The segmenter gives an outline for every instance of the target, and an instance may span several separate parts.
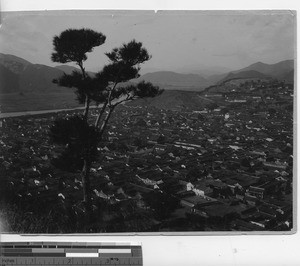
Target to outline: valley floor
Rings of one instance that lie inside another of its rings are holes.
[[[58,91],[59,92],[43,93],[35,93],[31,92],[25,93],[20,93],[0,94],[0,110],[2,113],[15,112],[31,111],[42,110],[65,109],[79,107],[79,106],[75,98],[74,92],[71,90],[67,90],[62,92]]]

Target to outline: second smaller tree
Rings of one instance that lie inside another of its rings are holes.
[[[126,82],[133,80],[139,77],[140,65],[151,58],[146,49],[142,45],[142,43],[132,40],[130,43],[124,44],[119,48],[114,48],[111,52],[106,54],[110,61],[108,65],[104,66],[103,70],[96,75],[96,79],[99,80],[98,84],[108,84],[105,90],[101,89],[93,95],[95,100],[100,97],[103,101],[103,105],[98,115],[95,126],[99,128],[99,133],[101,138],[106,128],[112,113],[118,105],[127,101],[131,101],[139,98],[152,97],[157,96],[163,92],[163,90],[149,82],[142,81],[136,84],[132,83],[126,86]],[[101,119],[106,108],[108,111],[100,124]]]

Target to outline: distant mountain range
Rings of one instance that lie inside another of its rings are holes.
[[[157,71],[159,72],[148,73],[143,75],[135,81],[138,81],[136,82],[143,80],[150,82],[161,87],[165,89],[182,90],[199,90],[203,89],[208,85],[210,84],[207,80],[199,75],[195,74],[185,74],[177,73],[169,71]]]
[[[79,71],[81,70],[77,68],[72,66],[66,65],[58,65],[60,66],[56,66],[55,68],[60,70],[67,74],[70,74],[74,71]]]
[[[188,73],[196,74],[200,75],[200,76],[210,80],[212,76],[218,75],[232,71],[233,70],[227,67],[217,66],[206,66],[202,64],[195,64],[193,65],[184,65],[180,67],[173,71],[175,72],[187,74]],[[150,71],[153,72],[155,71]]]
[[[141,76],[138,80],[144,80],[149,81],[155,84],[160,86],[165,89],[185,90],[196,91],[201,91],[205,88],[211,85],[220,84],[229,80],[236,79],[256,78],[263,79],[273,79],[285,80],[291,83],[294,79],[294,60],[286,60],[275,64],[267,64],[260,62],[256,63],[244,68],[238,70],[225,73],[212,75],[206,78],[196,74],[184,74],[166,71],[161,71],[150,73],[145,74]]]
[[[244,70],[246,71],[235,72],[237,73],[231,72],[228,74],[223,78],[216,83],[221,84],[227,81],[234,79],[245,79],[252,78],[267,79],[271,79],[271,76],[269,76],[255,70]]]
[[[77,71],[80,72],[80,69],[72,66],[66,65],[58,65],[60,66],[56,66],[55,68],[60,70],[67,74],[71,74],[73,71]],[[95,74],[95,73],[90,71],[86,71],[90,76],[94,76]]]
[[[218,81],[219,84],[227,80],[241,78],[255,78],[268,79],[272,78],[280,80],[285,80],[291,83],[294,79],[294,60],[286,60],[275,64],[267,64],[260,62],[258,62],[242,69],[230,72],[227,76],[224,77]]]
[[[274,64],[267,64],[260,62],[258,62],[247,67],[234,72],[235,73],[236,73],[244,71],[248,71],[253,70],[274,78],[281,79],[285,78],[285,77],[290,71],[294,69],[294,60],[287,60]]]
[[[233,79],[254,78],[267,79],[271,78],[284,79],[288,81],[293,81],[294,77],[294,60],[286,60],[275,64],[267,64],[260,62],[256,63],[244,68],[226,73],[210,76],[205,78],[197,74],[185,74],[168,71],[158,71],[145,74],[131,82],[137,82],[141,80],[145,80],[153,83],[166,90],[177,90],[202,91],[207,87],[215,84],[219,84],[228,80]],[[79,69],[67,65],[63,65],[52,67],[40,64],[33,64],[23,59],[13,55],[3,54],[0,53],[0,93],[33,92],[50,92],[59,91],[63,90],[51,81],[65,73],[69,74],[73,71]],[[94,72],[88,72],[93,76]]]
[[[58,86],[52,83],[52,80],[62,75],[63,71],[59,70],[59,69],[39,64],[33,64],[21,58],[12,55],[0,54],[0,74],[1,78],[0,87],[0,93],[27,92],[45,92],[49,91],[58,90]]]

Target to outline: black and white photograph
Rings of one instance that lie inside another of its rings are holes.
[[[1,13],[0,48],[0,232],[23,234],[124,233],[200,234],[205,233],[294,233],[296,220],[295,148],[296,14],[293,10],[240,10],[174,11],[86,10],[58,11],[18,11]]]

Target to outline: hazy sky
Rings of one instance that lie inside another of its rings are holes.
[[[245,11],[241,12],[211,11],[160,12],[156,13],[148,11],[50,11],[46,12],[10,12],[2,14],[2,24],[0,32],[0,52],[19,56],[31,62],[55,66],[50,59],[52,48],[52,38],[67,28],[80,28],[84,27],[99,31],[108,36],[105,44],[96,48],[93,53],[89,54],[86,63],[86,68],[94,71],[101,68],[107,61],[104,53],[134,38],[142,42],[153,58],[142,67],[148,70],[161,70],[190,71],[203,68],[222,67],[234,70],[259,61],[267,63],[274,63],[284,60],[294,58],[294,32],[295,16],[289,12],[261,12]]]

